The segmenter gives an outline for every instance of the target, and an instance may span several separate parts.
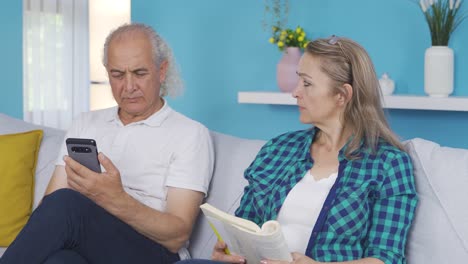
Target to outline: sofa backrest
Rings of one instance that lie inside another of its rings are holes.
[[[455,148],[443,147],[431,141],[416,138],[406,142],[406,146],[413,161],[415,178],[419,201],[414,221],[410,231],[407,246],[407,259],[410,264],[468,263],[468,208],[467,204],[468,200],[468,150]]]
[[[209,194],[206,201],[218,208],[229,213],[233,214],[240,202],[244,187],[247,183],[243,176],[243,172],[251,163],[260,149],[265,143],[265,141],[244,139],[215,132],[211,132],[211,136],[214,144],[215,158],[215,165],[213,177],[210,185]],[[216,242],[216,238],[204,216],[200,214],[198,220],[191,237],[189,249],[193,258],[210,258],[213,247]]]

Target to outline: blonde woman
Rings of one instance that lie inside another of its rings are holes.
[[[381,94],[373,65],[366,51],[357,43],[349,39],[333,36],[327,39],[318,39],[308,44],[299,64],[298,73],[300,80],[293,94],[297,100],[301,122],[313,125],[311,129],[283,134],[267,142],[245,173],[248,183],[236,215],[253,221],[260,225],[268,220],[275,219],[281,223],[294,263],[383,263],[388,264],[405,263],[405,247],[408,231],[412,222],[417,201],[411,160],[388,125],[381,104]],[[227,245],[219,241],[215,246],[212,257],[216,261],[236,263],[246,262],[242,256],[226,255],[224,249]],[[283,262],[265,259],[261,264],[278,264]]]

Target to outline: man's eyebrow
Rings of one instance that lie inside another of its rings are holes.
[[[148,69],[146,68],[138,68],[130,71],[133,73],[142,72],[148,72]],[[126,71],[122,70],[116,69],[111,69],[110,72],[113,73],[123,73]]]
[[[113,73],[123,73],[123,71],[116,69],[111,69],[110,72]]]
[[[149,70],[146,68],[138,68],[131,71],[132,72],[147,71]]]

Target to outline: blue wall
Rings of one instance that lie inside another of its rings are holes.
[[[267,40],[270,34],[261,28],[264,9],[263,1],[241,0],[204,0],[192,1],[132,0],[132,21],[151,24],[170,42],[180,66],[187,87],[184,96],[171,100],[172,106],[179,111],[206,124],[211,129],[243,137],[267,139],[283,132],[305,127],[298,122],[297,108],[290,106],[252,105],[237,103],[237,92],[252,90],[277,90],[275,79],[275,66],[281,55]],[[291,26],[302,25],[313,39],[334,34],[351,37],[367,48],[375,63],[378,75],[388,71],[397,84],[396,94],[423,94],[423,74],[424,52],[430,45],[429,32],[418,6],[407,0],[328,0],[290,0],[289,22]],[[0,66],[2,76],[0,112],[22,119],[22,1],[4,1],[0,10],[0,21],[3,25],[2,40],[0,47],[3,51],[3,60]],[[444,145],[468,148],[468,141],[464,135],[468,134],[468,112],[389,110],[389,118],[393,129],[404,139],[418,137],[429,139]],[[468,21],[464,21],[452,37],[450,45],[456,53],[455,95],[468,96]]]
[[[0,64],[0,72],[2,77],[2,81],[0,87],[0,113],[4,113],[17,118],[23,118],[22,82],[22,1],[2,1],[0,11],[0,23],[2,26],[2,40],[0,43],[0,50],[2,50],[2,61]]]
[[[243,137],[267,139],[283,132],[305,127],[298,120],[298,110],[293,106],[251,105],[237,103],[237,91],[262,90],[276,91],[275,73],[276,65],[281,55],[275,47],[267,41],[270,34],[261,28],[264,11],[264,1],[240,0],[202,0],[194,1],[132,0],[132,21],[146,23],[155,27],[172,46],[186,84],[185,96],[170,100],[171,105],[179,111],[205,124],[211,129]],[[424,51],[431,45],[429,31],[419,6],[410,0],[301,0],[290,0],[289,26],[302,25],[311,38],[324,37],[334,34],[349,37],[361,43],[368,51],[374,61],[378,75],[387,71],[396,82],[396,94],[424,94],[423,83]],[[388,115],[392,128],[404,139],[419,137],[435,141],[443,145],[468,148],[468,141],[464,135],[468,135],[468,113],[464,112],[404,110],[389,110]],[[456,55],[455,90],[454,95],[468,96],[468,20],[453,34],[450,44]]]

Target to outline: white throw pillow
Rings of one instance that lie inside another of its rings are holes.
[[[466,263],[468,258],[468,150],[455,148],[443,147],[433,142],[422,139],[416,138],[405,142],[408,151],[413,161],[416,184],[419,200],[415,218],[409,234],[406,253],[408,264],[417,264]]]

